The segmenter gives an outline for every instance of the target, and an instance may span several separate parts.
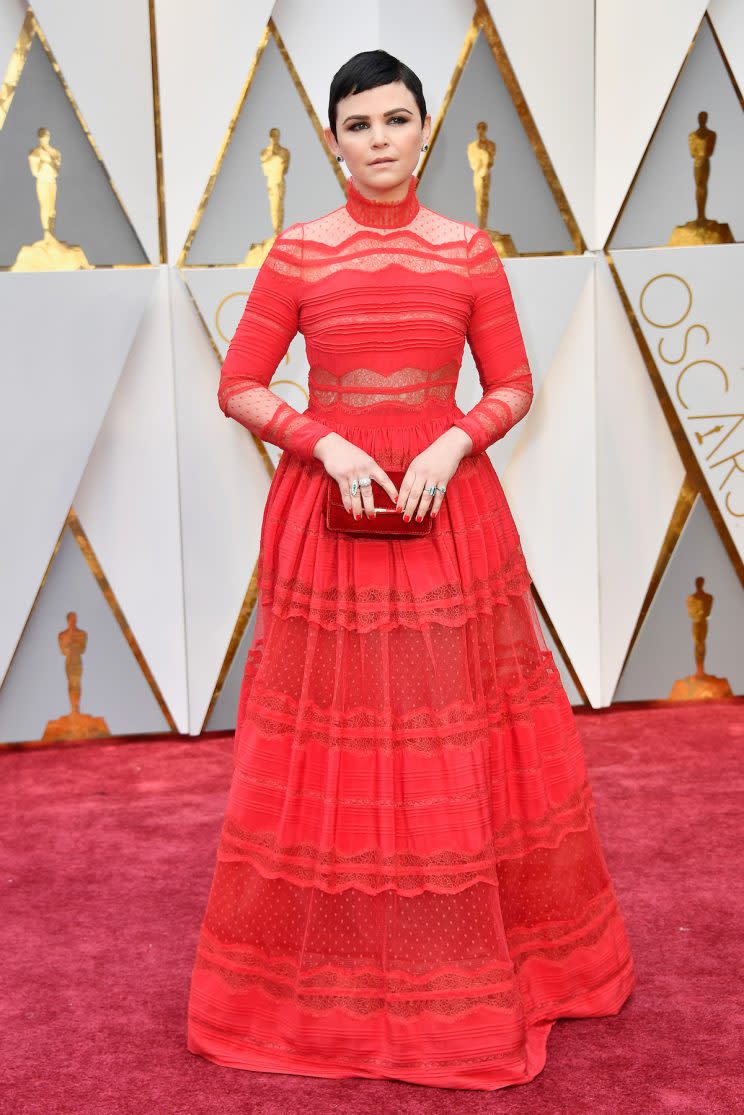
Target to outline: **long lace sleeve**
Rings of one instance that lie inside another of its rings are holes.
[[[320,438],[331,432],[328,427],[308,416],[302,414],[269,389],[268,385],[299,328],[299,290],[301,283],[303,226],[299,223],[290,226],[278,235],[258,272],[239,323],[230,343],[221,370],[218,392],[218,403],[226,417],[234,418],[261,439],[293,453],[304,460],[312,459],[315,445]]]
[[[479,228],[468,244],[468,265],[474,298],[467,336],[483,390],[483,396],[472,409],[452,423],[468,434],[473,444],[470,456],[480,453],[500,438],[528,412],[533,398],[532,376],[506,273],[501,260],[486,232]]]

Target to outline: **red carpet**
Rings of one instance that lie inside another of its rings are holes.
[[[549,1036],[547,1066],[533,1082],[491,1094],[359,1079],[337,1081],[222,1069],[186,1052],[185,1006],[199,923],[206,901],[233,756],[230,737],[15,750],[0,755],[5,805],[0,818],[3,850],[3,1051],[0,1078],[13,1097],[2,1109],[16,1114],[271,1115],[276,1112],[385,1114],[504,1111],[521,1115],[687,1112],[698,1114],[744,1111],[740,1037],[744,1023],[741,993],[742,954],[741,811],[744,702],[718,702],[700,706],[641,708],[578,714],[602,838],[634,952],[639,984],[617,1018],[558,1020]]]

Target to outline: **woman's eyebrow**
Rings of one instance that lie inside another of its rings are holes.
[[[345,123],[349,120],[354,119],[369,119],[368,114],[352,114],[344,119],[343,123]],[[412,111],[405,106],[388,110],[382,115],[386,115],[403,111],[408,112]]]

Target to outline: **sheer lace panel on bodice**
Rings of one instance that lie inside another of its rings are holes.
[[[427,408],[432,400],[445,406],[451,404],[458,376],[458,364],[451,361],[430,371],[414,367],[403,367],[387,375],[370,368],[355,368],[339,376],[317,365],[310,369],[310,384],[311,396],[315,408],[331,407],[334,412],[345,410],[353,415],[362,409],[365,413],[374,408],[377,414],[382,406],[384,412],[397,409],[410,413],[413,408]]]

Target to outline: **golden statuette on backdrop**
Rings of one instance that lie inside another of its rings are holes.
[[[87,633],[77,627],[77,613],[72,611],[67,613],[68,627],[58,634],[59,649],[64,656],[71,712],[47,723],[42,739],[46,741],[70,739],[84,739],[111,736],[105,718],[91,716],[80,712],[82,657],[87,645]]]
[[[514,257],[518,254],[510,235],[488,228],[487,224],[490,201],[491,169],[495,160],[496,150],[496,143],[486,136],[488,124],[482,120],[476,125],[478,136],[467,145],[467,154],[470,167],[473,172],[473,185],[478,227],[486,231],[500,257]]]
[[[711,699],[734,696],[728,680],[704,673],[708,619],[712,609],[713,596],[703,590],[704,578],[699,576],[695,578],[696,591],[687,597],[687,611],[691,620],[696,664],[696,674],[675,681],[669,694],[669,700],[688,700]]]
[[[80,245],[70,245],[58,239],[55,234],[56,216],[57,182],[62,160],[61,152],[51,145],[49,128],[41,127],[38,131],[39,144],[29,152],[28,158],[30,170],[36,181],[36,189],[43,239],[21,247],[14,263],[10,268],[11,271],[30,271],[34,272],[60,270],[92,269]]]
[[[274,126],[269,132],[270,142],[260,153],[262,169],[266,179],[269,204],[274,235],[263,241],[253,243],[244,260],[246,266],[259,267],[263,262],[278,234],[284,229],[284,204],[286,188],[286,175],[290,161],[290,151],[279,144],[280,129]]]
[[[693,159],[693,168],[697,214],[696,219],[675,228],[668,241],[668,246],[689,246],[715,244],[734,243],[734,239],[728,224],[706,218],[705,211],[708,195],[708,183],[711,159],[716,144],[716,133],[707,127],[708,112],[702,111],[698,115],[699,127],[688,135],[689,152]]]

